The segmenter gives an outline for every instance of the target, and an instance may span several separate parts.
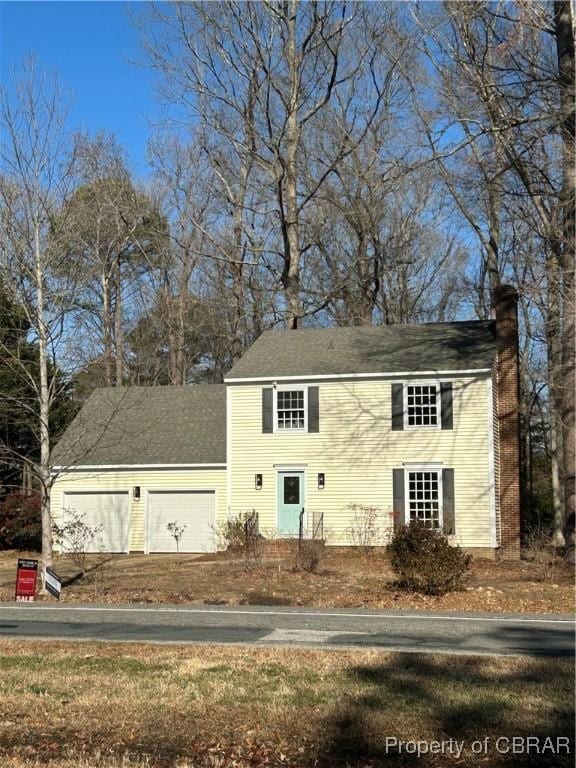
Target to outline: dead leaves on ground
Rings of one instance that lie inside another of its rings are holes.
[[[227,559],[221,552],[210,561],[209,556],[161,555],[118,555],[99,563],[95,555],[88,576],[65,589],[63,598],[66,602],[207,604],[214,605],[260,605],[388,609],[511,612],[567,613],[574,611],[574,590],[571,570],[559,567],[552,583],[538,581],[535,566],[525,561],[499,561],[474,559],[465,590],[440,597],[429,597],[394,589],[394,577],[383,554],[364,556],[349,550],[327,551],[318,574],[296,572],[283,560],[266,560],[257,570],[247,571],[238,556]],[[18,553],[5,553],[0,555],[0,600],[12,600]],[[69,575],[70,564],[65,557],[56,559],[55,569]]]

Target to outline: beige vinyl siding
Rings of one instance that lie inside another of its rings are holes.
[[[306,508],[309,513],[324,514],[324,529],[330,544],[349,544],[350,504],[375,505],[381,509],[383,525],[390,529],[392,506],[392,470],[406,462],[441,462],[443,466],[454,468],[457,542],[466,547],[489,547],[491,529],[489,487],[488,410],[486,376],[453,378],[454,430],[431,429],[391,430],[391,380],[356,381],[352,380],[319,382],[320,433],[262,433],[262,385],[250,384],[229,385],[229,423],[233,426],[229,437],[230,509],[232,514],[253,510],[258,512],[262,531],[273,533],[276,526],[277,465],[306,465]],[[263,473],[263,488],[257,491],[254,486],[254,473]],[[317,489],[318,472],[325,472],[325,490]]]
[[[145,550],[146,542],[146,514],[148,490],[214,490],[216,494],[216,521],[225,519],[227,507],[226,490],[226,468],[222,468],[192,469],[100,470],[77,470],[60,473],[53,486],[51,497],[51,510],[53,519],[58,522],[60,518],[66,492],[81,491],[129,491],[130,537],[130,551],[141,552]],[[133,486],[140,486],[141,496],[139,501],[133,500],[132,491]]]

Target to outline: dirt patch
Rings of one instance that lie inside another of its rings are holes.
[[[318,573],[294,572],[290,559],[266,559],[260,567],[247,571],[239,556],[144,555],[88,556],[88,573],[64,589],[63,598],[66,602],[143,603],[178,603],[230,605],[281,605],[323,607],[350,607],[436,610],[570,613],[574,612],[574,591],[573,574],[570,568],[558,566],[551,582],[538,581],[538,567],[526,561],[499,561],[475,559],[463,590],[438,598],[407,593],[394,587],[394,577],[387,558],[382,552],[366,557],[353,552],[327,550]],[[0,552],[0,600],[13,600],[17,552]],[[55,557],[55,571],[70,580],[77,571],[68,557]]]

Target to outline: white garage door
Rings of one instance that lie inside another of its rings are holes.
[[[215,551],[215,545],[213,528],[215,520],[215,493],[203,491],[150,491],[148,495],[148,551],[153,552],[177,552],[176,541],[168,529],[168,524],[173,523],[184,529],[178,545],[179,552],[199,553]]]
[[[63,518],[64,524],[76,519],[72,512],[77,512],[84,524],[93,528],[99,528],[93,539],[87,539],[85,551],[90,552],[127,552],[129,548],[129,494],[125,492],[109,492],[87,493],[76,492],[65,494],[64,499]],[[64,544],[63,551],[69,550],[71,545]]]

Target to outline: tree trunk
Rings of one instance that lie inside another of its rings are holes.
[[[244,330],[245,326],[244,307],[244,284],[243,241],[244,231],[243,220],[248,178],[248,169],[247,160],[243,160],[240,175],[240,189],[238,199],[231,201],[234,207],[234,250],[233,259],[230,265],[232,276],[232,291],[233,301],[231,331],[232,336],[231,343],[231,352],[232,360],[236,361],[241,357],[244,350],[245,338]]]
[[[187,250],[183,255],[180,265],[177,296],[173,300],[168,284],[169,280],[166,281],[166,310],[169,330],[170,360],[169,364],[170,368],[169,374],[171,384],[181,386],[186,383],[186,334],[188,318],[189,300],[190,262],[190,256]]]
[[[178,312],[176,329],[174,333],[175,351],[175,366],[172,383],[178,385],[184,385],[186,382],[186,323],[188,303],[188,280],[181,287],[178,302]]]
[[[499,266],[500,222],[499,214],[500,202],[499,192],[496,180],[492,178],[487,184],[488,202],[489,236],[486,246],[486,270],[488,277],[490,290],[491,294],[500,283]]]
[[[358,239],[356,251],[356,269],[358,286],[359,290],[357,300],[349,313],[355,326],[372,326],[374,310],[376,305],[379,289],[378,263],[376,257],[370,258],[368,251],[368,245],[365,234],[359,229],[355,232]]]
[[[237,361],[242,355],[244,347],[244,336],[243,332],[244,320],[244,298],[243,269],[241,263],[236,262],[231,264],[232,278],[232,287],[233,305],[231,331],[231,355],[233,361]]]
[[[576,171],[574,167],[575,157],[575,105],[574,100],[575,80],[575,52],[571,0],[557,0],[554,4],[554,16],[560,90],[563,183],[560,198],[562,221],[562,252],[561,264],[563,276],[561,355],[562,360],[561,413],[563,438],[565,520],[576,514],[576,424],[575,403],[576,381],[576,290],[575,203]]]
[[[559,416],[561,405],[558,385],[561,373],[560,316],[561,275],[558,263],[555,255],[549,255],[547,262],[548,303],[545,330],[546,331],[549,399],[550,450],[551,464],[554,520],[554,538],[558,546],[563,545],[564,511],[563,462],[562,445],[563,441],[562,426]]]
[[[564,539],[564,512],[563,489],[561,471],[563,464],[563,459],[561,447],[561,425],[558,418],[556,409],[552,407],[550,415],[550,447],[551,463],[553,506],[553,532],[554,542],[556,546],[563,546],[565,542]]]
[[[561,414],[563,442],[564,492],[565,520],[576,514],[576,435],[575,412],[576,373],[575,368],[576,344],[575,345],[576,328],[575,322],[576,286],[573,266],[565,267],[563,299],[562,362]]]
[[[179,379],[178,353],[179,341],[178,336],[179,336],[177,327],[180,313],[180,300],[178,300],[177,316],[173,318],[173,302],[172,297],[168,295],[168,290],[163,303],[165,314],[165,324],[167,328],[168,336],[168,372],[169,380],[172,385],[178,385],[181,383]]]
[[[101,277],[103,303],[102,312],[104,355],[105,381],[106,386],[112,386],[113,381],[112,350],[112,335],[111,300],[110,279],[107,268],[104,268]]]
[[[115,285],[114,327],[115,347],[115,386],[119,387],[123,385],[124,375],[123,333],[123,327],[122,320],[123,313],[121,289],[121,281],[120,270],[119,268]]]
[[[40,457],[37,472],[40,483],[42,535],[42,579],[43,585],[46,568],[52,567],[52,530],[50,508],[50,445],[49,422],[50,398],[48,376],[48,337],[44,315],[44,278],[41,253],[39,224],[36,224],[34,234],[37,331],[38,335],[39,394],[39,427]]]
[[[297,174],[297,158],[300,140],[300,128],[298,120],[299,94],[299,66],[296,35],[297,0],[291,0],[288,6],[288,37],[287,52],[290,75],[290,93],[286,129],[286,142],[285,177],[284,185],[286,210],[285,223],[288,251],[285,255],[284,283],[287,306],[287,328],[296,329],[301,315],[300,302],[300,255]]]

